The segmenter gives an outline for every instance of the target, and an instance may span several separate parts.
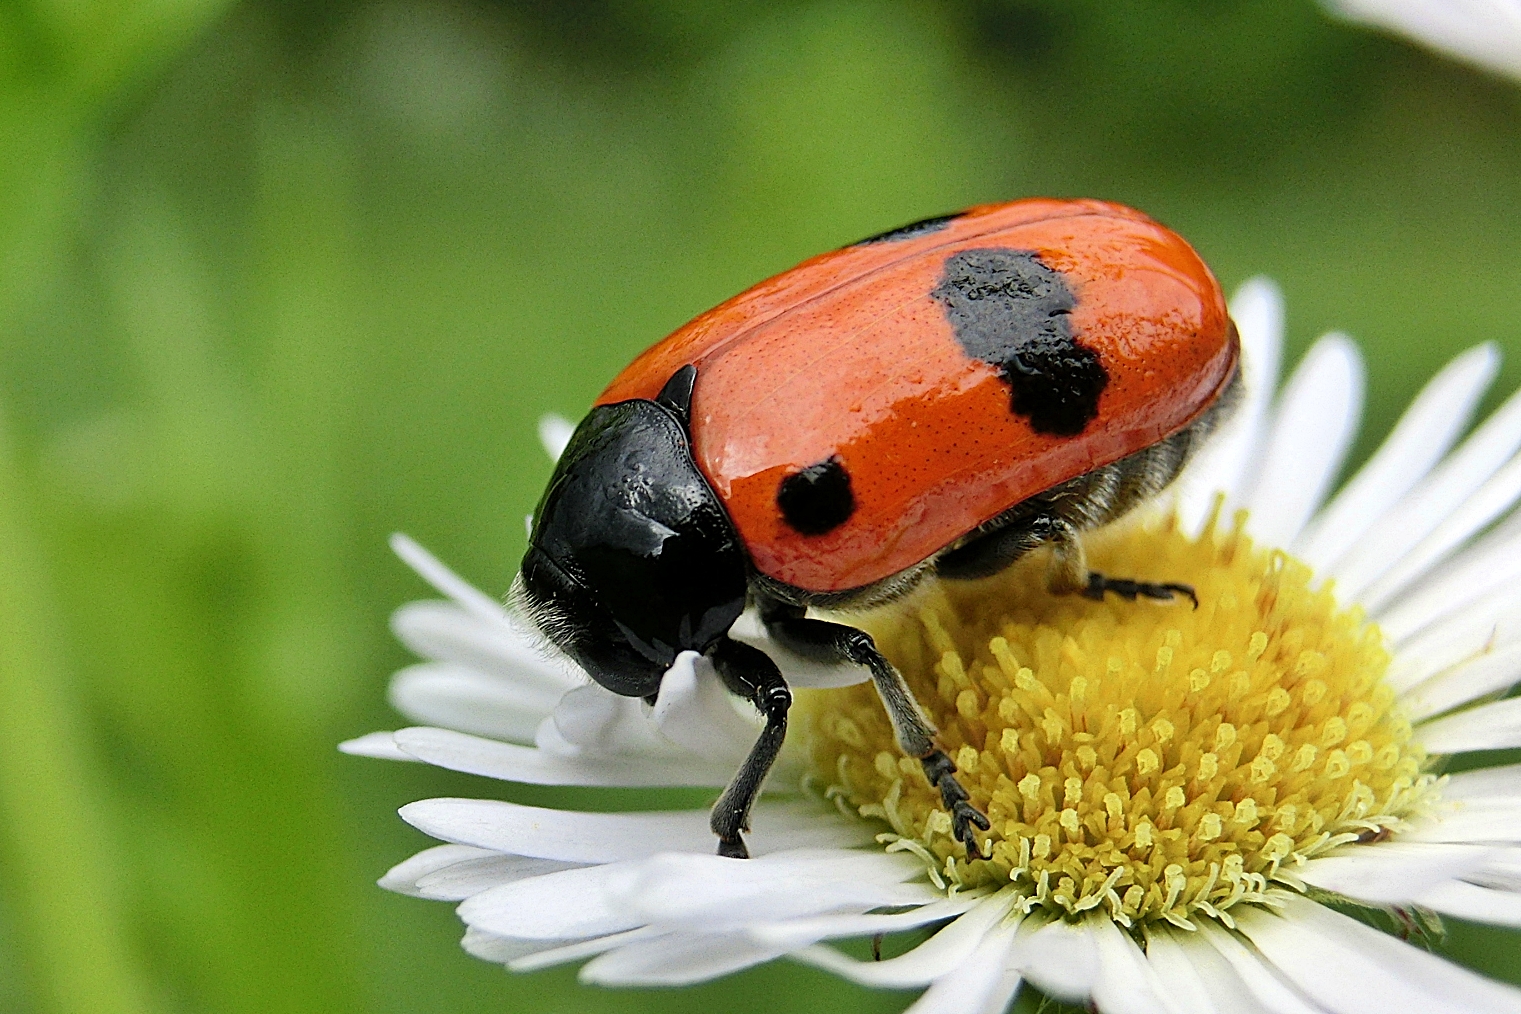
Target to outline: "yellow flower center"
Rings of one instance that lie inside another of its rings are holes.
[[[1339,609],[1329,588],[1313,588],[1310,569],[1282,552],[1256,549],[1240,529],[1190,539],[1164,520],[1097,534],[1086,543],[1091,567],[1116,576],[1192,584],[1201,604],[1095,600],[1047,593],[1041,553],[984,582],[933,585],[903,605],[871,615],[863,625],[908,681],[935,724],[973,802],[993,823],[983,842],[988,859],[969,862],[919,764],[896,750],[890,724],[870,685],[801,694],[796,714],[815,775],[842,801],[890,824],[889,847],[921,853],[937,880],[967,887],[1015,885],[1026,906],[1068,915],[1099,908],[1124,925],[1163,919],[1188,928],[1197,912],[1230,922],[1230,906],[1260,901],[1273,880],[1298,888],[1294,866],[1329,848],[1398,830],[1433,780],[1383,674],[1389,661],[1379,632],[1355,609]]]

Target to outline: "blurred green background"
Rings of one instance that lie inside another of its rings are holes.
[[[1370,415],[1355,455],[1364,456],[1426,376],[1461,347],[1494,339],[1511,354],[1497,392],[1521,379],[1521,89],[1414,48],[1331,20],[1307,0],[955,0],[939,3],[634,0],[302,3],[297,0],[9,0],[0,6],[0,1012],[53,1012],[892,1011],[908,996],[867,992],[783,963],[693,990],[621,994],[576,986],[571,969],[517,977],[464,956],[450,907],[384,894],[373,878],[428,842],[393,816],[397,805],[427,795],[492,793],[535,803],[620,806],[618,798],[524,789],[336,754],[337,740],[398,724],[382,699],[388,673],[408,659],[385,631],[388,611],[425,590],[385,549],[388,532],[406,530],[492,593],[506,589],[547,465],[532,432],[543,411],[575,416],[632,354],[717,300],[812,253],[925,215],[1024,194],[1094,195],[1139,205],[1192,239],[1229,288],[1262,271],[1286,290],[1291,359],[1326,328],[1350,330],[1370,357]],[[1521,981],[1517,937],[1455,924],[1443,950],[1490,974]]]

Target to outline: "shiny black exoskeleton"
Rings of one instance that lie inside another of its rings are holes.
[[[762,652],[726,635],[746,605],[748,561],[731,521],[692,458],[686,425],[695,370],[679,370],[655,401],[634,400],[595,408],[576,430],[539,505],[520,576],[520,599],[546,635],[578,662],[598,683],[618,694],[655,700],[664,674],[683,650],[708,655],[728,689],[756,705],[768,722],[744,765],[715,807],[712,824],[723,856],[746,857],[742,836],[751,806],[783,742],[792,695],[775,664]]]
[[[522,566],[522,583],[536,617],[549,636],[603,686],[624,696],[651,697],[658,692],[662,676],[682,650],[705,653],[722,639],[744,609],[747,593],[747,558],[725,510],[693,461],[684,420],[693,371],[683,371],[656,401],[633,400],[595,408],[575,432],[536,511],[532,538]]]

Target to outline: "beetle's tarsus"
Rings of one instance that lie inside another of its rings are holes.
[[[733,839],[719,839],[716,854],[722,857],[740,859],[750,859],[749,851],[742,838],[736,835]]]
[[[1159,601],[1172,601],[1180,595],[1190,600],[1195,611],[1200,605],[1194,587],[1180,583],[1152,583],[1109,577],[1097,572],[1089,572],[1087,585],[1082,591],[1083,596],[1092,600],[1101,601],[1106,592],[1111,592],[1128,601],[1135,601],[1139,596]]]
[[[951,814],[953,834],[965,847],[968,859],[986,858],[982,853],[975,829],[990,830],[990,820],[970,803],[967,791],[954,776],[955,765],[943,750],[937,749],[920,759],[930,786],[939,788],[944,808]]]

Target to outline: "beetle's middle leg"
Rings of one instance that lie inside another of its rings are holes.
[[[1049,542],[1052,551],[1047,580],[1048,587],[1054,594],[1080,594],[1089,599],[1101,601],[1106,592],[1111,592],[1131,602],[1141,597],[1162,601],[1171,601],[1179,596],[1189,599],[1196,610],[1199,604],[1196,593],[1192,586],[1180,583],[1152,583],[1112,577],[1088,569],[1085,555],[1078,533],[1069,523],[1058,521]]]
[[[969,795],[954,776],[957,767],[947,754],[935,744],[935,729],[923,714],[903,676],[877,649],[870,634],[851,626],[805,617],[805,607],[766,602],[761,605],[761,615],[769,634],[788,649],[804,657],[827,663],[851,663],[867,667],[893,726],[899,747],[905,754],[920,760],[929,783],[940,791],[944,807],[951,814],[954,836],[964,844],[968,858],[983,858],[975,829],[989,830],[990,820],[969,802]]]
[[[1138,596],[1168,602],[1181,595],[1198,607],[1197,595],[1191,586],[1179,583],[1152,583],[1112,577],[1089,570],[1078,529],[1072,522],[1051,511],[1019,519],[978,537],[938,558],[935,565],[938,576],[953,580],[978,579],[996,574],[1029,552],[1041,546],[1050,546],[1051,555],[1046,584],[1053,594],[1078,594],[1100,601],[1108,591],[1133,602]]]

